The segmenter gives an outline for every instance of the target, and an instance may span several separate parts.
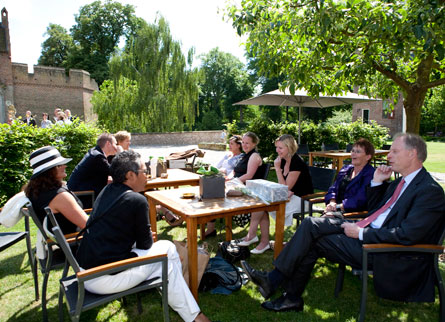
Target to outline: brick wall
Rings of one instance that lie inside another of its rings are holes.
[[[23,116],[27,110],[31,110],[39,122],[43,112],[47,112],[51,117],[55,108],[58,107],[71,110],[72,115],[78,115],[83,119],[90,120],[92,116],[90,99],[94,90],[99,90],[95,81],[91,79],[88,72],[81,70],[70,70],[67,76],[64,68],[40,66],[34,66],[34,73],[28,73],[28,67],[26,64],[12,63],[14,87],[14,101],[17,111],[17,115]]]
[[[358,103],[353,105],[353,110],[352,121],[356,121],[357,119],[362,118],[363,109],[369,109],[369,120],[375,120],[378,124],[389,128],[389,134],[392,136],[397,133],[402,131],[403,109],[403,98],[400,93],[399,101],[394,107],[394,118],[383,118],[383,101],[372,102]]]

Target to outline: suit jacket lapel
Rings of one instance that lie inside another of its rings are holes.
[[[422,169],[414,178],[396,202],[395,204],[386,218],[383,224],[383,225],[393,216],[398,212],[398,210],[401,206],[402,205],[413,197],[413,193],[417,185],[422,182],[423,177],[424,178],[426,171],[423,167]],[[390,198],[394,192],[397,186],[401,179],[402,178],[399,178],[392,183],[390,189],[391,187],[391,193],[388,198]]]

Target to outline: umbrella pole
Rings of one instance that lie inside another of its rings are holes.
[[[300,104],[299,109],[299,114],[298,112],[299,117],[299,121],[298,136],[298,144],[302,143],[301,142],[301,119],[302,107]]]

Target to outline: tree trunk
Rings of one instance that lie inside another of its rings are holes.
[[[427,90],[416,88],[411,88],[411,90],[407,93],[406,97],[403,102],[406,113],[406,132],[414,133],[419,134],[420,127],[421,111],[427,91]]]

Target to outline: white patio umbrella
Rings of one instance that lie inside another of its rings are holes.
[[[322,108],[350,104],[372,101],[380,101],[380,99],[375,99],[353,93],[343,93],[342,95],[332,96],[321,95],[317,98],[312,97],[304,90],[296,90],[293,96],[287,88],[284,92],[278,89],[273,91],[262,94],[256,97],[251,98],[232,104],[235,105],[254,105],[277,106],[288,106],[299,107],[299,124],[298,143],[300,143],[300,129],[301,123],[302,107],[309,107]]]

